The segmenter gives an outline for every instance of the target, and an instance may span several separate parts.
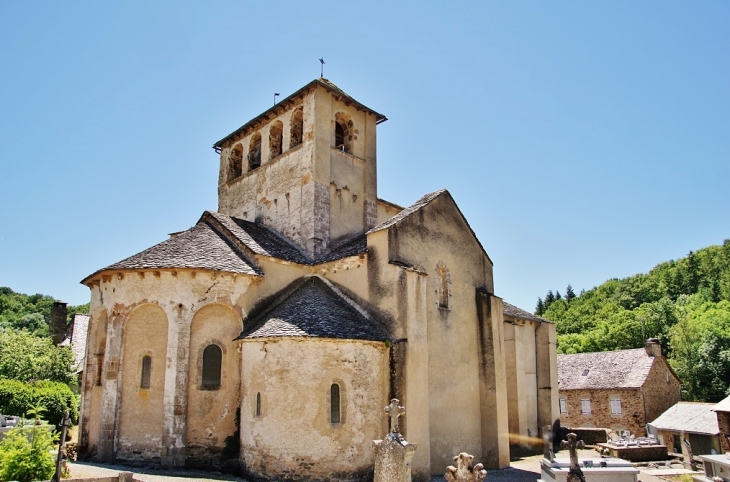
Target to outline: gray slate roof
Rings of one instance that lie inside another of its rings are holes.
[[[389,336],[381,326],[364,316],[339,294],[318,277],[313,276],[296,281],[294,285],[282,290],[282,296],[260,314],[249,320],[244,320],[245,328],[237,339],[251,339],[275,337],[299,337],[333,339],[348,339],[378,341],[388,340]]]
[[[177,269],[182,268],[205,269],[236,273],[251,274],[262,274],[255,264],[246,258],[241,250],[208,222],[202,221],[192,228],[141,252],[107,267],[99,271],[110,270],[135,269]]]
[[[418,211],[446,191],[445,188],[422,196],[421,198],[412,205],[404,209],[394,216],[386,221],[368,231],[368,234],[376,232],[391,227],[412,214]]]
[[[60,344],[60,346],[70,346],[74,355],[75,363],[74,368],[76,373],[83,371],[85,363],[85,355],[87,343],[87,334],[90,315],[77,313],[74,316],[71,326],[71,332]]]
[[[719,432],[719,428],[716,414],[713,410],[715,404],[711,403],[679,402],[668,409],[650,424],[660,430],[694,432],[692,433],[717,435]]]
[[[541,322],[553,323],[552,321],[545,319],[521,309],[504,301],[503,302],[503,314],[507,316],[534,321]]]
[[[713,408],[714,411],[729,412],[730,412],[730,396],[729,396],[717,403]]]
[[[654,361],[654,357],[649,357],[644,348],[575,354],[558,354],[558,390],[599,389],[639,388],[644,384]]]

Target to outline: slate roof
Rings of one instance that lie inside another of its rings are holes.
[[[202,221],[192,228],[141,252],[96,272],[108,270],[143,269],[178,269],[182,268],[205,269],[228,272],[258,275],[263,274],[255,264],[246,258],[239,247],[208,222]]]
[[[503,314],[509,316],[516,318],[524,319],[532,321],[542,322],[553,323],[552,321],[545,319],[521,309],[504,301],[503,302]]]
[[[443,193],[448,191],[444,189],[423,195],[421,198],[412,205],[404,209],[391,218],[371,229],[367,234],[373,233],[390,227],[398,223],[412,214],[418,211]]]
[[[644,348],[575,354],[558,354],[557,358],[558,372],[558,390],[600,389],[640,388],[645,382],[654,361],[654,357],[649,357]]]
[[[718,420],[713,408],[716,404],[710,403],[684,402],[679,402],[663,413],[650,424],[660,430],[694,432],[692,433],[717,435],[719,432]]]
[[[245,124],[214,144],[213,149],[220,150],[227,141],[243,134],[247,129],[255,124],[262,119],[266,117],[280,105],[285,103],[294,98],[297,97],[314,85],[318,85],[323,87],[327,90],[343,97],[350,103],[376,116],[376,123],[381,123],[387,120],[385,116],[365,106],[347,94],[341,89],[333,83],[324,77],[320,77],[310,82],[306,85],[284,99],[277,104],[255,117]]]
[[[278,258],[303,264],[310,264],[311,260],[307,256],[299,247],[289,240],[261,224],[256,223],[236,218],[223,214],[210,211],[206,211],[201,219],[202,222],[209,216],[217,221],[239,241],[256,254]]]
[[[299,280],[281,292],[284,294],[262,313],[249,320],[243,320],[246,327],[237,339],[251,339],[275,337],[296,337],[334,339],[348,339],[378,341],[388,340],[389,336],[376,322],[367,318],[319,277],[313,276]]]
[[[70,346],[74,355],[75,363],[75,373],[81,372],[84,368],[85,354],[86,350],[88,325],[90,317],[88,314],[78,314],[77,312],[74,316],[71,326],[71,332],[60,344],[60,346]]]
[[[727,397],[719,402],[713,407],[713,411],[730,412],[730,396]]]

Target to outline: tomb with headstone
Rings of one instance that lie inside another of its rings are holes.
[[[407,442],[400,433],[399,426],[399,418],[405,414],[405,408],[399,405],[399,400],[394,398],[385,409],[390,419],[390,430],[383,440],[374,440],[373,442],[376,453],[375,458],[374,482],[411,482],[411,460],[417,448],[417,444]]]
[[[626,460],[608,457],[597,457],[579,459],[577,450],[584,447],[583,441],[577,440],[576,434],[570,433],[565,441],[561,442],[561,447],[569,449],[569,459],[553,456],[551,446],[546,442],[546,451],[551,458],[543,458],[541,462],[541,477],[537,482],[637,482],[639,470]]]

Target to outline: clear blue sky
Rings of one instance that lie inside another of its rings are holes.
[[[378,130],[379,196],[406,206],[428,191],[448,188],[495,263],[495,293],[530,311],[548,289],[588,289],[608,279],[647,271],[658,263],[730,238],[730,1],[504,2],[140,2],[0,2],[0,284],[24,293],[46,293],[76,305],[89,301],[88,290],[78,282],[91,272],[142,250],[195,223],[205,209],[216,209],[218,158],[211,145],[271,105],[274,91],[286,96],[319,75],[319,56],[326,58],[325,76],[361,102],[390,117]]]

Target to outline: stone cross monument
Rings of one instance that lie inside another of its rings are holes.
[[[463,452],[456,456],[452,459],[457,463],[457,467],[452,466],[448,466],[446,470],[445,476],[446,482],[482,482],[486,477],[487,471],[483,469],[483,464],[479,463],[473,466],[471,464],[474,458],[472,455]]]
[[[567,478],[567,482],[586,482],[584,475],[579,465],[577,450],[585,447],[583,440],[577,440],[577,436],[574,432],[567,435],[567,440],[561,441],[561,448],[568,448],[570,456],[570,466]]]
[[[385,407],[385,411],[390,417],[390,431],[383,440],[377,440],[373,441],[376,453],[375,459],[374,482],[411,482],[411,460],[418,445],[407,442],[399,432],[399,417],[405,414],[405,408],[399,405],[399,400],[394,398],[389,406]]]

